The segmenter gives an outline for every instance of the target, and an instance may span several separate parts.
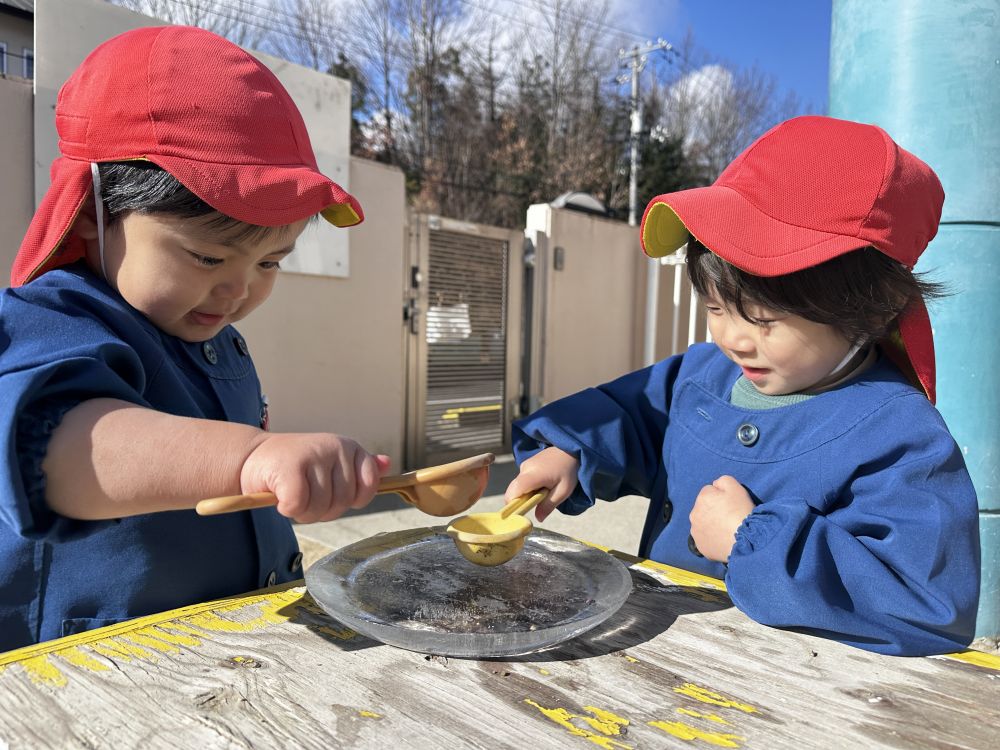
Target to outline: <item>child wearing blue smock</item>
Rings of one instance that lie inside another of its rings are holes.
[[[83,62],[60,91],[55,113],[61,156],[52,166],[52,183],[26,234],[13,268],[11,287],[0,293],[0,434],[6,459],[0,467],[0,651],[198,602],[301,578],[301,559],[290,523],[328,520],[371,500],[389,459],[369,454],[350,439],[330,434],[278,434],[266,432],[266,405],[246,342],[232,325],[267,300],[284,259],[310,219],[318,215],[340,227],[359,223],[364,216],[356,200],[318,170],[304,123],[289,95],[269,70],[234,44],[200,29],[168,26],[131,31],[102,44]],[[192,508],[201,498],[259,492],[275,493],[278,507],[200,518]]]
[[[507,489],[510,499],[540,486],[552,491],[535,513],[541,521],[555,508],[578,514],[600,499],[636,494],[651,498],[639,554],[660,562],[724,579],[733,603],[753,619],[888,654],[919,655],[953,651],[969,643],[974,634],[980,575],[977,499],[960,450],[935,408],[933,340],[924,298],[940,296],[942,289],[912,273],[912,266],[937,231],[944,195],[934,171],[874,126],[809,115],[784,122],[757,140],[708,187],[657,196],[646,209],[640,234],[645,253],[658,258],[687,245],[687,272],[707,311],[711,340],[645,369],[554,402],[515,424],[512,439],[520,473]]]

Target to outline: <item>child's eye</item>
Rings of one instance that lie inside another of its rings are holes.
[[[265,270],[273,270],[280,269],[280,261],[263,261],[259,263],[260,267]]]
[[[757,325],[763,328],[767,328],[771,326],[778,321],[775,319],[755,319],[754,322]]]
[[[204,255],[191,251],[187,251],[196,261],[200,265],[208,267],[214,267],[222,263],[222,259]]]

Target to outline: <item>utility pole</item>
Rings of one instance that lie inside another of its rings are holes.
[[[644,68],[650,53],[660,50],[667,51],[671,50],[673,46],[661,39],[643,46],[635,45],[629,50],[619,49],[619,57],[630,72],[618,78],[620,83],[630,79],[631,85],[630,171],[629,194],[629,224],[636,227],[638,223],[638,192],[639,140],[642,129],[642,104],[640,94],[640,73]],[[656,330],[659,283],[659,260],[650,258],[647,262],[647,283],[643,356],[643,366],[653,364],[656,356]]]

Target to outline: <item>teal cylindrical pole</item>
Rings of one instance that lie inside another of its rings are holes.
[[[834,0],[831,33],[830,116],[878,124],[903,146],[929,163],[941,178],[946,194],[941,229],[916,268],[947,284],[956,294],[930,307],[937,358],[938,406],[962,450],[979,497],[983,573],[977,635],[1000,635],[1000,378],[1000,198],[1000,2],[996,0]]]

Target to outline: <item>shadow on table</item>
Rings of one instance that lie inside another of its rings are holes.
[[[277,614],[287,617],[291,623],[305,627],[341,651],[357,651],[382,644],[344,625],[324,611],[307,591],[303,593],[301,599],[278,610]]]
[[[678,616],[722,610],[734,606],[725,592],[708,588],[667,584],[648,574],[634,568],[630,570],[633,583],[632,593],[618,612],[602,624],[571,640],[543,651],[500,660],[533,662],[568,661],[596,657],[630,648],[649,641],[670,628]]]

